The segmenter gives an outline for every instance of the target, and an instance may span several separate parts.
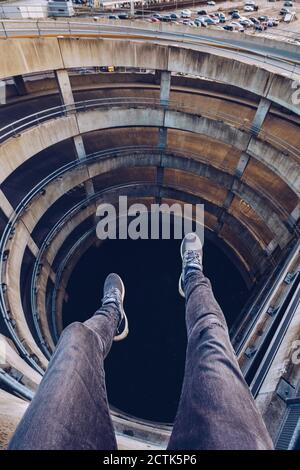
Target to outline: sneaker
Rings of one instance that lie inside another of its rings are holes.
[[[202,248],[202,244],[197,234],[192,232],[186,235],[182,241],[181,245],[180,250],[182,261],[182,272],[179,279],[179,292],[182,297],[185,297],[184,288],[184,278],[186,270],[190,268],[197,269],[203,271],[202,260],[203,252]]]
[[[103,293],[102,306],[107,305],[105,304],[113,303],[117,306],[120,313],[120,320],[117,329],[118,334],[114,337],[114,341],[120,341],[126,338],[129,332],[128,325],[128,321],[123,307],[123,303],[125,295],[125,288],[122,279],[116,273],[112,273],[107,276],[104,284]],[[120,334],[119,329],[123,323],[123,330]]]

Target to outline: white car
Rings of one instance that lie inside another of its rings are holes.
[[[244,11],[248,12],[252,12],[254,11],[254,7],[250,5],[245,5],[244,7]]]
[[[215,1],[209,0],[208,2],[207,0],[207,5],[214,6],[216,5],[216,2]]]
[[[244,31],[244,28],[240,23],[236,22],[232,22],[231,21],[230,26],[232,26],[234,30],[242,32]]]
[[[186,9],[184,10],[182,10],[180,15],[182,19],[183,18],[190,18],[192,14],[192,12],[190,10]]]
[[[211,18],[211,17],[207,15],[208,16],[203,16],[198,18],[200,21],[206,23],[208,25],[213,25],[217,24],[217,21],[213,18]]]

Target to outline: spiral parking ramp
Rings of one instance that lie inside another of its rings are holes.
[[[68,281],[82,255],[96,242],[95,211],[100,202],[115,202],[119,195],[127,195],[131,202],[205,203],[205,229],[208,237],[226,252],[253,293],[232,329],[232,338],[242,368],[276,442],[291,405],[280,395],[283,380],[291,386],[296,400],[299,374],[291,362],[291,345],[300,331],[299,283],[300,144],[297,84],[300,77],[300,55],[295,45],[216,31],[189,34],[187,28],[131,22],[122,27],[115,23],[74,22],[47,21],[3,21],[0,45],[0,78],[5,85],[6,103],[0,106],[0,229],[0,290],[2,362],[0,372],[0,445],[4,446],[35,392],[63,328],[62,309],[67,296]],[[164,448],[170,432],[170,425],[142,420],[114,409],[112,413],[120,448]],[[290,366],[276,375],[274,370],[286,360]],[[278,406],[277,419],[270,418],[270,409]]]

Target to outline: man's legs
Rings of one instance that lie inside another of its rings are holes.
[[[103,362],[111,347],[120,319],[120,299],[116,303],[113,297],[116,291],[106,297],[107,304],[103,299],[103,305],[92,318],[83,323],[76,322],[68,326],[62,334],[55,352],[52,357],[45,375],[33,400],[17,428],[9,444],[9,449],[62,449],[66,450],[77,449],[100,449],[109,450],[118,448],[108,406]]]
[[[191,268],[187,263],[183,282],[186,300],[186,321],[188,340],[184,381],[179,407],[169,445],[169,449],[272,449],[273,445],[261,416],[241,372],[229,338],[226,321],[220,307],[214,297],[210,282],[204,275],[202,271],[202,266],[197,260]]]

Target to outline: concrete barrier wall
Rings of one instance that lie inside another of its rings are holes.
[[[54,144],[75,136],[79,133],[85,134],[102,129],[120,128],[126,124],[126,128],[141,126],[155,127],[164,125],[173,129],[173,136],[175,130],[179,132],[183,131],[187,134],[197,136],[198,142],[193,144],[192,152],[197,150],[197,145],[201,145],[201,151],[205,151],[201,138],[208,139],[217,144],[228,146],[228,150],[232,148],[233,158],[242,152],[246,152],[276,174],[299,196],[299,165],[293,160],[269,145],[254,138],[245,132],[223,123],[190,114],[173,111],[165,111],[161,109],[149,109],[141,107],[132,107],[126,108],[100,109],[89,111],[51,120],[25,131],[17,137],[9,140],[0,145],[0,181],[4,181],[19,165],[38,153]],[[266,188],[258,188],[261,192],[270,197],[271,202],[277,200],[276,187],[273,195],[271,186]],[[203,158],[207,161],[211,161],[209,156],[201,155],[199,159]],[[189,147],[180,149],[184,152],[189,150]],[[258,190],[257,184],[254,190]]]
[[[0,78],[4,78],[27,73],[49,71],[65,68],[74,68],[111,65],[158,70],[165,70],[204,77],[210,80],[216,80],[229,85],[233,83],[238,87],[268,98],[294,112],[299,115],[300,111],[298,106],[293,104],[292,97],[294,90],[291,86],[295,77],[287,77],[284,70],[278,74],[274,73],[274,68],[266,63],[259,64],[254,58],[240,57],[233,53],[227,57],[223,49],[204,52],[197,50],[197,46],[174,46],[158,44],[154,41],[140,42],[128,40],[89,38],[45,38],[9,39],[0,42],[0,59],[1,65]],[[8,59],[14,56],[14,62]]]

